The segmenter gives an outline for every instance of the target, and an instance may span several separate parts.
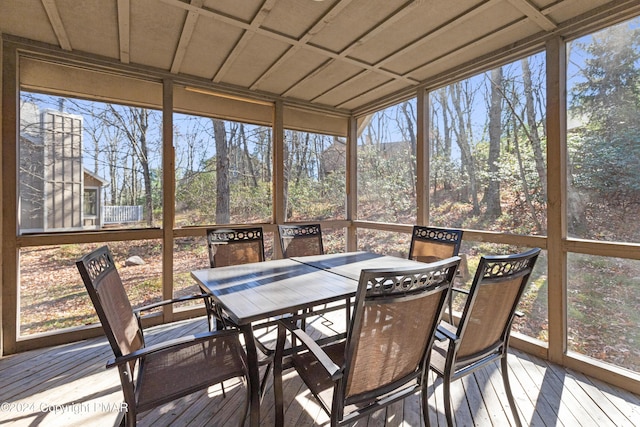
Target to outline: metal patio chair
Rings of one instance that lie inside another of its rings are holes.
[[[355,300],[354,314],[346,340],[322,348],[300,329],[295,327],[295,318],[280,323],[274,365],[274,388],[276,408],[276,426],[282,426],[284,422],[282,371],[284,367],[293,366],[323,408],[330,416],[332,426],[347,424],[417,392],[421,391],[424,423],[428,426],[427,381],[430,352],[437,326],[442,316],[445,302],[460,261],[458,256],[414,269],[367,269],[362,271]],[[287,350],[293,353],[283,360],[287,329],[302,343],[302,349],[296,347]]]
[[[184,298],[159,302],[134,310],[131,305],[109,249],[105,245],[79,259],[76,264],[116,359],[108,361],[107,368],[117,367],[127,408],[124,420],[127,426],[136,426],[137,414],[235,377],[244,377],[247,382],[247,396],[244,409],[246,418],[249,401],[249,387],[245,353],[239,339],[239,331],[230,329],[220,331],[200,333],[146,346],[140,313],[150,309],[188,299]]]
[[[438,330],[439,340],[434,343],[431,359],[431,368],[443,381],[446,418],[449,426],[454,426],[451,403],[450,383],[500,359],[503,382],[516,425],[521,425],[509,383],[507,359],[510,333],[516,309],[541,250],[536,248],[520,254],[482,257],[479,264],[460,319],[457,326],[442,322]]]
[[[322,232],[320,224],[292,225],[278,225],[279,239],[284,259],[285,258],[300,256],[316,255],[320,255],[324,254],[324,250],[322,238]]]
[[[408,258],[414,260],[425,262],[432,262],[458,255],[459,250],[462,242],[463,230],[421,226],[415,225],[413,229]]]
[[[462,241],[463,230],[421,226],[415,225],[413,228],[411,241],[408,258],[414,260],[422,262],[432,262],[458,255]],[[465,281],[468,275],[466,256],[462,255],[457,277]],[[448,303],[449,315],[450,322],[453,323],[453,296],[450,296]]]
[[[282,252],[284,258],[318,255],[324,255],[324,248],[322,238],[321,224],[303,224],[305,225],[294,224],[278,225],[279,239]],[[349,326],[351,311],[351,299],[347,298],[343,304],[333,305],[328,308],[326,304],[321,311],[326,312],[345,309],[346,326]],[[301,325],[305,330],[306,322],[306,318],[301,318]]]
[[[233,228],[223,227],[221,228],[214,228],[207,230],[207,239],[209,259],[211,268],[222,267],[257,262],[262,262],[265,260],[264,249],[264,240],[262,227],[243,228]],[[216,329],[224,329],[225,325],[231,322],[223,313],[220,307],[215,304],[211,298],[206,298],[205,302],[211,330]]]
[[[262,227],[254,227],[252,228],[215,228],[207,230],[207,240],[208,244],[210,265],[212,268],[233,265],[257,262],[261,262],[265,260],[263,231]]]

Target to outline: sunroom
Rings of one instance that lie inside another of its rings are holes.
[[[285,0],[212,1],[208,0],[120,0],[74,2],[70,0],[1,0],[0,7],[2,74],[2,198],[1,353],[4,357],[102,336],[102,330],[73,261],[105,243],[112,249],[133,304],[141,305],[198,291],[189,272],[208,266],[206,230],[214,226],[262,226],[267,260],[283,258],[277,242],[278,224],[321,223],[326,253],[365,251],[407,258],[413,224],[463,229],[461,285],[470,283],[481,255],[514,253],[537,247],[543,250],[519,307],[524,316],[516,321],[510,343],[513,350],[636,394],[640,393],[640,131],[640,2],[616,0],[491,0],[487,1]],[[204,315],[204,309],[188,304],[156,311],[144,319],[147,325],[160,327]],[[143,263],[126,262],[136,255]]]

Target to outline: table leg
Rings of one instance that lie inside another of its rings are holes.
[[[259,368],[257,350],[253,333],[253,329],[251,324],[239,326],[244,335],[249,375],[250,399],[250,426],[255,427],[259,427],[260,423],[260,388]]]

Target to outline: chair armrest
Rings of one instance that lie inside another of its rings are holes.
[[[455,341],[459,339],[459,337],[453,332],[447,328],[441,325],[438,325],[436,332],[436,337],[439,341],[443,341],[446,339],[453,341]]]
[[[216,338],[234,335],[238,336],[240,331],[234,330],[219,330],[221,331],[205,332],[186,336],[173,339],[142,348],[129,354],[117,357],[108,361],[106,368],[110,368],[131,362],[151,354],[164,351],[176,347],[187,347],[211,340],[211,339]]]
[[[210,296],[204,293],[202,294],[197,294],[166,300],[161,301],[147,305],[143,306],[133,310],[137,317],[142,311],[146,311],[166,305],[198,299],[202,299]]]
[[[311,353],[325,370],[332,380],[332,381],[336,381],[342,377],[343,373],[341,367],[335,364],[319,345],[308,335],[301,329],[296,327],[294,324],[283,321],[281,321],[278,327],[284,327],[291,331],[293,335],[302,342],[302,343]]]

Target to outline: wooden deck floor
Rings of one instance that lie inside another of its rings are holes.
[[[105,339],[101,338],[18,354],[0,359],[0,425],[23,426],[112,426],[118,418],[122,397],[117,371],[105,369],[106,361],[113,355]],[[522,421],[531,426],[627,426],[640,425],[640,397],[617,389],[601,382],[513,350],[509,359],[512,386]],[[225,382],[226,398],[222,397],[221,388],[217,386],[145,413],[139,418],[139,425],[148,426],[178,425],[183,426],[217,426],[238,425],[241,421],[246,389],[243,381]],[[456,426],[500,426],[513,425],[511,413],[506,403],[499,367],[495,365],[453,384]],[[328,420],[294,371],[287,371],[284,378],[287,426],[325,425]],[[419,397],[417,395],[353,424],[357,426],[423,426]],[[149,329],[150,343],[159,336],[177,336],[205,329],[207,324],[202,318]],[[430,422],[432,426],[446,426],[442,404],[442,387],[437,383],[429,389]],[[270,384],[262,404],[262,425],[273,425],[274,410],[272,390]],[[332,325],[317,322],[318,329]]]

